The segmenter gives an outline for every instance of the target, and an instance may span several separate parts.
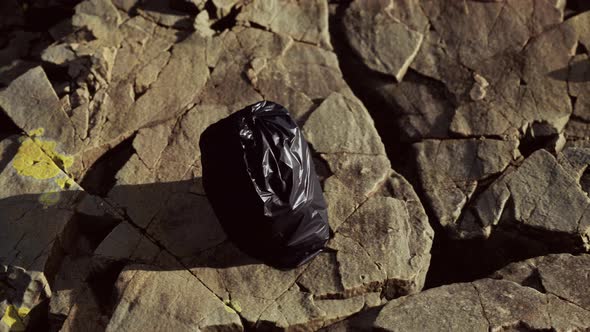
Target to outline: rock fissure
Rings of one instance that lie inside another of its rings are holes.
[[[489,331],[491,331],[493,330],[493,326],[491,322],[486,313],[486,309],[485,308],[484,303],[479,290],[475,284],[471,283],[471,285],[475,291],[477,295],[479,306],[481,307],[481,311],[482,315],[485,319],[486,320],[489,327]]]

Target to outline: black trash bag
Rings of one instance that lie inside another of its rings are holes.
[[[291,268],[306,263],[321,251],[329,238],[329,229],[326,203],[315,170],[310,151],[301,131],[283,106],[267,101],[262,101],[247,107],[212,125],[202,135],[200,141],[204,189],[219,220],[228,236],[242,251],[270,265],[281,268]]]

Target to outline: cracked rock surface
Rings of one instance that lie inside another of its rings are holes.
[[[16,292],[2,297],[3,329],[13,329],[30,324],[28,312],[46,302],[45,322],[55,330],[130,331],[141,329],[203,330],[282,329],[315,330],[396,297],[421,291],[429,264],[433,233],[416,192],[402,176],[393,171],[369,113],[344,80],[328,34],[328,4],[322,0],[307,6],[277,1],[238,2],[208,1],[218,10],[205,12],[200,2],[183,8],[104,0],[86,0],[73,6],[73,15],[51,32],[53,41],[39,53],[44,65],[33,66],[8,83],[0,93],[0,106],[17,133],[0,141],[2,160],[2,241],[0,261],[9,277],[17,271]],[[275,101],[288,107],[313,147],[330,210],[333,235],[325,252],[308,264],[288,271],[276,270],[243,254],[226,238],[202,187],[200,136],[209,125],[262,98]],[[226,16],[236,19],[233,24],[219,28]],[[197,32],[184,23],[199,19]],[[202,33],[209,17],[212,34]],[[208,15],[192,17],[198,10]]]
[[[584,57],[588,55],[577,46],[587,44],[587,12],[565,20],[563,2],[545,1],[462,1],[446,5],[433,1],[368,1],[356,0],[347,8],[343,22],[345,35],[354,50],[383,52],[388,60],[404,55],[400,62],[410,62],[408,72],[401,83],[375,82],[374,87],[394,113],[401,132],[401,141],[413,143],[420,182],[424,189],[425,199],[438,222],[461,237],[461,215],[479,182],[501,172],[519,156],[518,148],[526,138],[540,139],[570,132],[574,137],[576,129],[567,129],[568,120],[585,109],[585,97],[577,98],[572,105],[571,98],[583,93],[587,84]],[[370,68],[398,79],[402,66],[387,70],[378,67],[371,61],[378,61],[382,56],[361,54],[361,61]],[[398,38],[412,40],[421,45],[417,54],[405,53],[401,43],[393,43]],[[409,37],[407,30],[424,36],[423,40]],[[375,26],[391,30],[386,39]],[[474,138],[484,139],[474,144]],[[575,119],[584,119],[582,114]]]
[[[590,236],[590,52],[590,8],[580,0],[498,0],[494,1],[366,0],[335,1],[321,0],[59,0],[25,1],[7,0],[0,3],[0,327],[0,331],[129,331],[374,330],[587,330],[590,326],[588,287]],[[277,270],[242,253],[225,235],[203,188],[200,136],[214,123],[259,100],[270,100],[286,106],[308,140],[328,207],[331,236],[325,250],[307,264],[290,270]]]
[[[397,162],[395,168],[411,180],[418,192],[435,228],[451,239],[501,243],[506,237],[513,243],[535,242],[534,255],[565,251],[576,252],[588,250],[588,228],[585,215],[588,196],[582,180],[588,163],[583,161],[589,137],[587,116],[590,81],[588,62],[589,13],[575,1],[526,0],[522,1],[459,1],[453,2],[389,0],[377,1],[354,0],[335,9],[335,36],[340,38],[340,50],[354,53],[344,68],[354,89],[375,117],[381,120],[377,125],[390,159]],[[515,258],[508,254],[495,269]],[[364,74],[362,83],[355,84],[353,79]],[[579,160],[572,166],[568,158]]]
[[[378,331],[422,331],[426,330],[449,331],[463,330],[478,331],[515,330],[534,330],[549,329],[559,331],[579,331],[587,329],[590,322],[590,311],[588,305],[588,274],[590,270],[590,255],[574,256],[567,254],[545,256],[511,264],[505,268],[493,274],[492,278],[483,279],[468,283],[461,283],[434,288],[415,295],[406,296],[389,302],[380,312],[375,321],[374,326]]]

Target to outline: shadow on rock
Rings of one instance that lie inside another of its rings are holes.
[[[264,208],[261,200],[252,183],[243,158],[243,153],[239,138],[239,129],[235,114],[208,127],[202,135],[200,141],[201,159],[203,170],[203,186],[219,221],[228,237],[236,247],[250,255],[268,264],[279,267],[281,259],[277,248],[282,248],[279,240],[273,241],[278,237],[273,236],[272,229],[267,225],[273,221],[263,215]]]
[[[174,182],[115,186],[104,199],[79,190],[58,190],[51,192],[13,196],[0,199],[0,264],[20,266],[26,269],[48,273],[48,263],[55,253],[99,256],[107,260],[151,264],[158,268],[167,269],[170,264],[157,264],[157,256],[166,253],[189,268],[200,267],[222,268],[261,263],[236,251],[235,256],[218,259],[211,257],[211,251],[219,252],[219,248],[229,246],[226,235],[212,210],[207,198],[199,192],[200,178],[190,180]],[[241,209],[248,206],[239,201],[231,215],[243,216]],[[49,269],[55,272],[59,266],[53,266]],[[235,189],[229,188],[228,197]],[[203,256],[209,256],[209,260],[202,260]]]
[[[210,268],[228,268],[246,265],[261,265],[262,263],[241,251],[228,240],[200,186],[200,177],[185,181],[116,186],[103,198],[83,191],[70,189],[20,195],[0,199],[0,272],[18,267],[23,277],[17,280],[7,279],[0,273],[0,302],[5,300],[14,307],[43,308],[40,319],[33,319],[30,324],[45,327],[61,327],[64,322],[75,330],[89,325],[102,326],[98,320],[110,318],[117,295],[113,291],[119,272],[126,266],[132,264],[139,270],[152,271],[192,271]],[[31,288],[40,289],[48,285],[53,294],[51,300],[51,315],[47,315],[49,297],[37,292],[24,291]],[[65,321],[74,306],[90,315],[79,314],[75,322]],[[246,203],[241,201],[232,212],[239,216]],[[228,186],[227,198],[236,189]],[[42,279],[34,277],[42,274]],[[1,289],[13,289],[8,292]]]
[[[562,81],[574,82],[578,83],[590,81],[590,61],[587,59],[583,59],[572,63],[567,67],[549,72],[548,76],[554,79]]]

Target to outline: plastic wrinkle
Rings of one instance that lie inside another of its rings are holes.
[[[271,234],[282,239],[283,251],[295,257],[284,257],[285,261],[294,261],[291,265],[298,265],[319,253],[329,238],[327,207],[315,169],[309,148],[300,129],[290,115],[287,109],[280,105],[269,101],[262,101],[241,110],[239,135],[245,163],[253,185],[264,205],[264,215],[270,219],[272,229]]]

